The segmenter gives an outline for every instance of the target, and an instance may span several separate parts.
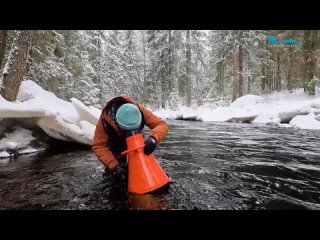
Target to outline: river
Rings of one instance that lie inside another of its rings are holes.
[[[116,210],[141,209],[241,209],[320,209],[320,131],[313,131],[235,123],[215,123],[172,120],[168,121],[169,133],[165,141],[160,144],[154,154],[160,164],[170,177],[171,183],[168,191],[155,195],[132,195],[119,191],[112,186],[110,176],[92,152],[91,147],[56,141],[52,141],[50,150],[38,154],[21,156],[11,161],[0,161],[0,209],[112,209]]]

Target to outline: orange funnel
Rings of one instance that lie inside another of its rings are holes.
[[[127,137],[126,140],[128,150],[124,151],[121,155],[128,155],[128,192],[136,194],[144,194],[158,189],[169,183],[169,178],[163,170],[152,154],[148,155],[144,155],[144,141],[143,137],[141,133]]]

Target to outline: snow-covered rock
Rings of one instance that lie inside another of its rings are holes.
[[[271,122],[275,122],[277,121],[273,119],[277,119],[277,115],[272,113],[267,113],[265,114],[260,115],[254,119],[252,123],[263,124],[270,124]]]
[[[10,154],[5,151],[1,151],[0,154],[0,159],[3,158],[9,158],[10,156]]]
[[[37,152],[45,150],[45,145],[42,141],[42,139],[38,139],[34,136],[35,132],[30,131],[32,130],[25,129],[18,125],[16,125],[12,128],[11,132],[4,133],[4,137],[0,140],[0,158],[9,158],[12,156],[14,156],[22,154],[28,154]],[[36,146],[36,149],[35,147],[31,146]]]
[[[300,115],[306,115],[310,113],[310,108],[306,107],[304,107],[304,108],[292,110],[293,111],[287,111],[281,112],[279,113],[279,117],[281,120],[281,122],[285,122],[287,123],[291,121],[295,116]]]
[[[235,100],[235,101],[230,104],[230,107],[239,108],[241,108],[255,105],[264,102],[264,99],[262,97],[254,95],[246,95],[241,97],[240,97]]]
[[[289,124],[293,126],[294,127],[301,129],[320,129],[320,121],[317,121],[314,117],[314,115],[310,114],[305,116],[300,116],[300,115],[295,117],[291,120]]]
[[[5,136],[4,138],[0,140],[0,149],[13,149],[22,148],[28,146],[29,144],[34,138],[31,131],[26,129],[20,128],[22,127],[17,127],[13,132],[5,134]]]
[[[292,125],[288,124],[279,124],[279,127],[289,128],[294,127]]]
[[[26,148],[28,149],[24,149],[17,152],[20,154],[29,154],[38,152],[43,150],[45,149],[37,149],[30,147]]]

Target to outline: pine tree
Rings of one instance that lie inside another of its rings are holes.
[[[209,71],[209,56],[208,51],[209,49],[208,34],[206,31],[192,30],[191,33],[191,48],[193,53],[192,56],[192,67],[193,65],[192,74],[195,83],[193,89],[197,102],[198,106],[202,105],[202,101],[206,90],[207,92],[210,86],[209,80],[210,82]]]
[[[317,59],[315,53],[316,48],[319,46],[318,42],[319,42],[318,38],[319,31],[317,30],[305,30],[304,32],[305,48],[304,52],[305,72],[305,86],[304,88],[308,95],[315,95],[315,78],[314,80],[315,75],[315,71],[316,63]]]
[[[46,31],[48,30],[40,31],[34,31],[34,36],[31,50],[30,51],[31,60],[29,76],[30,78],[38,83],[47,90],[55,93],[59,97],[67,100],[67,92],[71,89],[70,85],[72,85],[71,80],[72,74],[68,68],[65,63],[65,50],[67,49],[64,36],[65,31],[58,31],[54,30]],[[68,82],[70,84],[68,87]]]

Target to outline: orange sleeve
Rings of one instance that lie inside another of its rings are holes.
[[[150,135],[154,137],[157,141],[158,143],[163,140],[167,136],[168,132],[168,127],[166,123],[161,119],[155,115],[149,110],[140,104],[138,104],[140,109],[142,112],[144,116],[144,120],[146,125],[151,129]]]
[[[113,170],[119,163],[111,151],[108,146],[108,136],[105,131],[102,124],[101,118],[100,118],[96,126],[93,143],[92,148],[99,161],[103,163],[109,170]]]

